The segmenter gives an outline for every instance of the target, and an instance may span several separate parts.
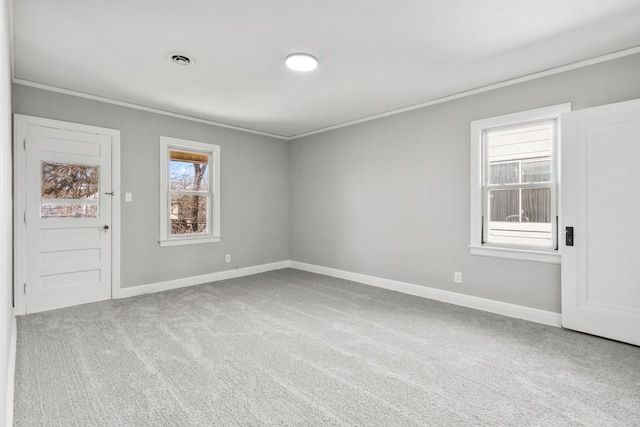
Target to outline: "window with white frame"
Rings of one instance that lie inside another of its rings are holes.
[[[559,262],[557,237],[559,186],[559,166],[558,161],[560,114],[570,111],[570,103],[471,122],[471,225],[470,248],[472,254],[547,262]]]
[[[211,144],[167,137],[160,137],[160,180],[161,184],[160,211],[160,246],[166,246],[218,242],[220,241],[220,146]]]

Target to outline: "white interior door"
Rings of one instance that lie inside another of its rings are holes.
[[[110,136],[27,124],[25,131],[25,268],[26,275],[25,308],[27,313],[35,312],[109,299],[111,295],[112,200],[111,173],[112,140]]]
[[[640,208],[640,199],[638,171],[640,166],[640,100],[636,100],[568,113],[562,116],[562,230],[572,226],[574,231],[573,246],[567,245],[566,239],[562,238],[562,323],[564,327],[633,344],[640,345]]]

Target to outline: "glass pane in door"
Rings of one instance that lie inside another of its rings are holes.
[[[59,163],[43,161],[41,165],[41,218],[99,218],[99,165],[86,165],[66,163]]]

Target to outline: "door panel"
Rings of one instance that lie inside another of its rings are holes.
[[[638,195],[637,172],[640,161],[640,100],[636,100],[568,113],[562,116],[562,216],[563,228],[574,226],[574,246],[568,246],[562,241],[562,322],[565,327],[630,343],[640,345],[640,271],[637,267],[640,256],[640,199]]]
[[[112,142],[110,136],[31,125],[26,126],[25,197],[26,240],[25,244],[26,264],[26,309],[28,313],[109,299],[111,295],[111,175],[111,162]]]

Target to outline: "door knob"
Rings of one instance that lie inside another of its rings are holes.
[[[105,225],[103,226],[104,230],[108,230],[109,228],[109,226],[107,225]]]

